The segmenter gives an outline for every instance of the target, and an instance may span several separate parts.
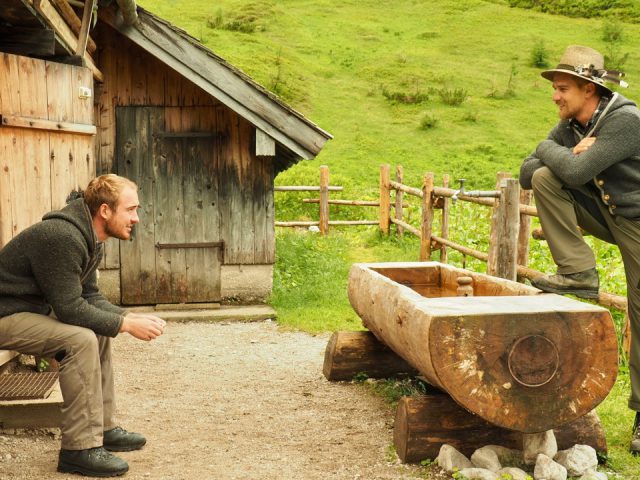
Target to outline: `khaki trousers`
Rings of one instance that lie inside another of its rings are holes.
[[[640,289],[638,284],[640,279],[640,221],[632,220],[612,215],[597,194],[585,188],[577,189],[572,193],[546,166],[535,171],[532,180],[532,186],[541,224],[552,255],[560,274],[575,273],[596,267],[595,258],[591,248],[587,245],[577,227],[579,226],[597,238],[617,245],[621,253],[625,271],[627,286],[628,312],[631,326],[631,345],[629,363],[631,386],[631,395],[628,408],[640,412]]]
[[[52,317],[24,312],[0,318],[0,348],[43,357],[60,357],[59,380],[64,401],[62,408],[62,433],[61,448],[72,450],[79,450],[102,446],[103,442],[103,431],[116,427],[114,416],[114,387],[111,357],[111,338],[96,335],[92,330],[63,323]]]

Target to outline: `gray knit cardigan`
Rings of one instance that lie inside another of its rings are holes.
[[[71,202],[64,209],[46,214],[41,221],[22,231],[0,250],[0,318],[19,312],[30,312],[46,315],[52,310],[61,322],[88,328],[100,335],[114,337],[118,334],[126,311],[110,303],[98,290],[96,271],[102,256],[102,245],[98,244],[89,210],[81,197]]]
[[[541,142],[533,153],[525,159],[521,167],[519,181],[523,188],[530,189],[534,171],[546,165],[567,187],[575,187],[588,184],[598,189],[608,205],[611,213],[632,219],[640,219],[640,113],[635,103],[616,93],[600,116],[592,129],[584,135],[597,137],[595,143],[586,151],[576,155],[571,150],[583,137],[573,128],[568,120],[561,120],[550,133],[547,139]]]

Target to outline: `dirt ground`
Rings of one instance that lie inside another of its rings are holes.
[[[151,343],[138,341],[127,335],[121,335],[114,342],[119,421],[124,428],[145,434],[149,442],[141,451],[118,454],[129,462],[130,468],[124,479],[171,479],[194,480],[223,479],[401,479],[425,477],[424,468],[401,464],[391,452],[394,411],[383,401],[361,386],[349,383],[331,383],[322,376],[323,357],[328,335],[316,336],[294,332],[281,332],[275,322],[269,320],[253,323],[169,323],[163,336]],[[59,439],[55,434],[44,432],[27,432],[15,434],[0,434],[0,478],[29,480],[74,479],[82,477],[56,473]]]

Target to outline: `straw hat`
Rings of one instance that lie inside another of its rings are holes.
[[[628,87],[627,83],[621,80],[624,74],[618,71],[608,71],[604,69],[604,59],[601,53],[589,47],[576,45],[568,46],[555,69],[543,71],[541,74],[547,80],[553,81],[555,73],[563,73],[575,76],[596,84],[608,92],[613,91],[603,84],[606,81],[615,83],[623,87]]]

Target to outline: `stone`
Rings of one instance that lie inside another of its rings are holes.
[[[567,469],[554,461],[548,456],[540,453],[537,457],[534,470],[534,480],[567,480]]]
[[[443,469],[450,473],[456,468],[461,470],[467,468],[473,468],[473,465],[469,459],[464,455],[452,446],[447,444],[443,444],[439,452],[437,459],[438,465]]]
[[[589,470],[579,477],[579,480],[608,480],[608,476],[605,473],[596,471],[595,469],[591,469],[593,470]]]
[[[513,449],[497,445],[488,445],[484,448],[488,448],[494,451],[497,455],[501,465],[505,466],[521,468],[525,466],[523,456],[523,452],[520,450]]]
[[[470,480],[501,480],[497,473],[491,471],[483,468],[464,468],[459,472],[465,479]]]
[[[524,460],[527,465],[532,465],[536,463],[538,455],[541,454],[553,459],[558,452],[556,439],[553,430],[547,430],[549,431],[532,434],[523,434],[523,454]]]
[[[483,447],[474,451],[471,457],[471,461],[475,467],[489,470],[495,472],[502,468],[502,465],[499,459],[497,453],[492,449],[487,447]]]
[[[510,467],[506,467],[501,469],[496,472],[501,480],[504,478],[503,475],[509,475],[512,480],[526,480],[531,478],[529,474],[523,470],[519,468]]]
[[[594,448],[588,445],[576,445],[569,449],[560,451],[559,451],[554,458],[556,462],[564,466],[567,470],[569,476],[580,476],[589,470],[596,470],[598,463],[597,455]]]

